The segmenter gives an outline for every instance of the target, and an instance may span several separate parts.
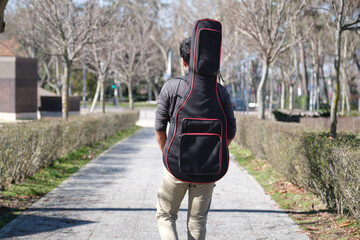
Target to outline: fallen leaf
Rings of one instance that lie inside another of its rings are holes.
[[[308,228],[307,226],[307,230],[314,231],[320,230],[316,227],[309,226]]]
[[[347,222],[340,223],[339,226],[342,227],[346,227],[353,224],[351,221],[345,221]]]

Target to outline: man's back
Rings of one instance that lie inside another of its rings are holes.
[[[170,121],[171,117],[173,117],[173,113],[176,105],[183,96],[185,91],[186,85],[187,74],[181,77],[171,79],[164,84],[159,95],[157,109],[156,113],[155,130],[158,131],[166,131],[167,125]],[[228,129],[227,135],[229,139],[233,139],[235,135],[236,131],[236,120],[234,116],[232,103],[231,102],[231,97],[227,90],[223,85],[217,84],[220,101],[224,110],[227,119]]]
[[[158,224],[160,235],[163,240],[178,239],[176,228],[176,222],[178,210],[186,192],[188,192],[188,239],[205,239],[207,218],[215,182],[226,173],[228,165],[228,145],[234,137],[236,129],[235,122],[230,96],[226,89],[217,83],[217,75],[220,65],[221,25],[218,21],[206,19],[195,21],[192,37],[183,40],[180,46],[180,53],[185,69],[189,66],[190,73],[180,79],[173,79],[165,83],[159,95],[155,126],[155,133],[160,149],[163,153],[163,159],[164,165],[162,181],[158,194],[157,213]],[[168,122],[170,122],[169,134],[167,137],[166,130]]]

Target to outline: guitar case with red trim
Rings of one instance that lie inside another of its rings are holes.
[[[226,174],[229,162],[228,149],[226,144],[227,134],[227,120],[219,98],[217,83],[217,76],[220,67],[222,32],[222,28],[221,23],[215,20],[207,19],[203,19],[195,22],[193,27],[191,39],[191,48],[188,79],[185,92],[182,98],[175,107],[170,126],[163,156],[163,162],[166,167],[173,176],[182,181],[196,183],[209,183],[217,181]]]

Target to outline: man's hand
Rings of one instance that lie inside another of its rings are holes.
[[[155,133],[156,139],[160,148],[161,152],[165,151],[164,150],[165,144],[167,139],[166,132],[164,131],[155,131]]]

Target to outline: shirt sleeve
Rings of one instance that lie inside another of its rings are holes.
[[[226,88],[220,85],[220,91],[222,103],[222,106],[226,116],[227,120],[227,139],[232,139],[235,137],[236,131],[236,120],[234,116],[233,105],[232,107],[231,97],[229,93]]]
[[[155,122],[155,130],[158,131],[166,131],[167,125],[170,119],[169,113],[168,111],[170,107],[170,100],[169,85],[169,81],[168,80],[163,86],[158,97],[157,107],[156,111]]]

